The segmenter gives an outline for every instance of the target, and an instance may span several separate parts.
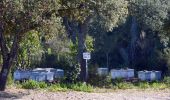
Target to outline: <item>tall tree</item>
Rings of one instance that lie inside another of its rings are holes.
[[[81,71],[80,76],[81,76],[81,80],[85,81],[86,72],[85,63],[83,59],[83,52],[86,51],[85,45],[85,37],[88,32],[88,27],[95,16],[99,16],[103,18],[105,28],[107,31],[112,30],[112,28],[125,21],[125,20],[128,13],[127,5],[128,7],[128,2],[124,0],[118,0],[120,1],[114,0],[106,0],[108,1],[100,0],[83,0],[79,1],[75,0],[68,1],[66,0],[62,0],[61,4],[62,6],[65,10],[62,10],[64,13],[63,17],[66,28],[69,34],[72,34],[73,38],[72,38],[74,42],[72,43],[75,43],[76,36],[77,36],[78,42],[78,61],[81,67]]]
[[[138,23],[139,27],[139,29],[137,29],[141,32],[136,33],[138,34],[130,37],[136,41],[132,41],[135,43],[131,43],[133,50],[137,49],[136,48],[135,45],[138,44],[138,48],[139,46],[141,50],[140,53],[141,53],[145,51],[152,51],[157,49],[159,52],[164,51],[163,49],[168,48],[169,48],[168,45],[169,41],[169,37],[166,31],[164,30],[165,24],[167,20],[169,15],[168,14],[169,10],[170,2],[169,0],[134,0],[130,0],[129,5],[130,3],[129,9],[130,15],[131,15],[136,19],[136,23]],[[153,43],[152,43],[155,37],[160,37],[156,39],[159,41],[160,40],[161,45],[162,43],[162,48],[160,48],[159,43],[156,44],[156,47],[150,44],[150,46],[147,45],[150,43],[155,44]],[[149,30],[153,32],[151,33],[150,31],[150,33],[153,36],[152,39],[146,39],[151,36],[151,35],[149,37],[149,31]],[[147,52],[145,52],[145,55],[143,53],[142,56],[145,56],[144,58],[148,57],[148,54],[146,57]],[[133,32],[134,31],[130,32],[133,33]],[[162,50],[158,50],[160,49],[162,49]],[[133,31],[133,28],[132,29]],[[149,41],[151,42],[148,42]],[[146,49],[148,50],[145,50]]]
[[[45,24],[41,24],[46,22],[44,19],[48,17],[46,13],[43,13],[50,10],[53,6],[54,2],[53,0],[45,1],[47,0],[38,0],[40,1],[32,0],[34,1],[26,0],[1,0],[0,3],[0,44],[3,60],[3,64],[0,75],[0,91],[6,90],[5,89],[6,83],[10,68],[11,68],[15,59],[18,54],[18,51],[20,40],[21,42],[25,34],[31,30],[35,29],[40,26]],[[7,38],[10,38],[11,44],[12,45],[7,45]]]

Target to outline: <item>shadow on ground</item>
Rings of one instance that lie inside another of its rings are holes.
[[[0,90],[0,100],[10,100],[17,99],[21,99],[23,96],[31,94],[28,92],[29,93],[21,92],[17,92],[15,93],[7,91],[1,92]]]

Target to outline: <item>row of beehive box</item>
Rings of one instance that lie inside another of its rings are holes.
[[[17,81],[24,80],[29,80],[29,79],[37,81],[48,81],[50,82],[57,78],[61,78],[64,77],[64,70],[60,69],[48,68],[37,68],[35,69],[30,71],[16,70],[14,73],[14,79],[15,81],[19,80]]]
[[[111,77],[112,79],[121,78],[131,78],[135,77],[134,70],[135,69],[117,69],[119,70],[115,69],[113,69],[110,71]],[[143,80],[151,81],[156,80],[160,80],[161,78],[161,71],[139,71],[138,73],[138,77],[139,79],[145,81]],[[108,75],[109,74],[108,69],[109,68],[98,68],[98,74],[101,75]]]
[[[138,74],[138,78],[141,80],[146,81],[144,80],[150,81],[157,80],[161,80],[161,71],[139,71]]]

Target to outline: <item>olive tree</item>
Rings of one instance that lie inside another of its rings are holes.
[[[6,83],[10,68],[13,66],[14,61],[16,58],[18,54],[19,44],[22,40],[26,33],[27,33],[32,30],[34,30],[43,25],[47,25],[48,23],[47,19],[48,19],[47,13],[46,12],[57,6],[54,6],[54,4],[56,4],[54,0],[47,0],[49,1],[43,0],[1,0],[0,3],[0,45],[3,62],[1,71],[0,76],[0,90],[3,91],[5,90]],[[11,43],[8,46],[7,39],[9,39]]]

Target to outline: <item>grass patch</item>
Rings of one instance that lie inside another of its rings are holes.
[[[116,79],[112,81],[113,86],[111,87],[114,89],[153,89],[157,90],[170,89],[170,77],[165,77],[163,81],[151,81],[153,82],[140,81],[136,83],[126,82],[121,79]]]
[[[142,81],[140,82],[134,83],[124,82],[120,82],[113,85],[113,88],[116,89],[151,89],[160,90],[169,88],[170,90],[170,87],[168,86],[169,85],[163,82],[158,82],[154,81],[156,82],[150,82]]]
[[[99,89],[103,89],[103,88],[101,88],[101,83],[100,86],[94,86],[96,87],[94,88],[92,85],[85,83],[81,83],[81,82],[70,84],[72,83],[62,83],[52,84],[48,84],[44,82],[37,82],[32,80],[28,80],[30,81],[27,81],[21,84],[22,83],[17,83],[16,87],[17,86],[21,88],[28,89],[45,89],[53,92],[62,91],[74,91],[91,92],[95,92],[95,88],[97,88]],[[110,80],[107,84],[109,85],[107,89],[124,89],[122,90],[129,89],[153,89],[157,90],[170,89],[170,77],[166,77],[164,80],[160,81],[147,82],[145,81],[135,82],[137,83],[126,82],[121,79],[112,80],[110,83]],[[105,88],[106,88],[106,84],[104,84],[104,88]],[[108,84],[109,83],[111,84]]]
[[[72,90],[77,91],[88,92],[92,92],[93,91],[93,87],[91,85],[83,83],[77,83],[73,84],[52,84],[48,89],[48,90],[53,91],[63,91]]]
[[[77,83],[75,84],[67,85],[69,89],[71,89],[77,91],[90,92],[94,91],[93,90],[93,86],[90,85],[85,83]]]
[[[55,84],[48,84],[44,82],[39,82],[31,80],[29,80],[21,84],[21,87],[25,89],[46,89],[53,92],[60,91],[65,91],[70,90],[77,91],[88,92],[92,92],[93,90],[93,86],[90,85],[85,83],[81,83],[69,84],[60,83],[59,85],[59,83]],[[20,86],[20,84],[18,85],[17,83],[17,86]]]
[[[59,84],[53,84],[47,88],[48,90],[52,92],[63,91],[67,91],[69,89],[67,87],[63,87]]]
[[[134,85],[130,83],[124,82],[120,82],[122,83],[117,83],[114,85],[113,86],[114,89],[121,89],[125,90],[126,89],[130,89],[134,88]]]
[[[33,80],[29,80],[21,84],[22,88],[27,89],[37,89],[42,88],[40,89],[47,88],[48,85],[44,82],[38,82]]]
[[[29,80],[23,83],[22,84],[22,88],[27,89],[35,89],[39,88],[39,86],[38,82],[31,80]]]

